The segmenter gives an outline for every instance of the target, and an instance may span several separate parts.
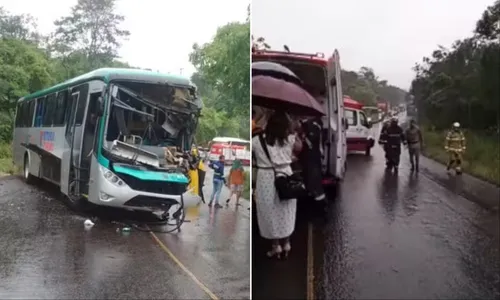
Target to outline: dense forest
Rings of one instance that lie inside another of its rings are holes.
[[[494,4],[486,9],[476,25],[473,36],[457,41],[449,48],[440,45],[429,57],[424,57],[421,63],[415,65],[416,78],[412,81],[411,90],[422,123],[427,123],[439,128],[448,128],[452,122],[459,121],[465,128],[477,130],[491,130],[497,133],[500,127],[500,13],[500,1],[497,0]]]
[[[372,68],[363,66],[357,71],[342,70],[341,77],[344,93],[354,99],[368,106],[375,106],[377,102],[388,102],[392,105],[398,105],[404,103],[407,97],[407,92],[401,88],[388,84],[387,80],[380,79]],[[271,49],[271,46],[266,42],[264,37],[260,37],[256,38],[252,37],[252,46],[258,49]]]
[[[416,76],[411,85],[410,91],[412,95],[409,99],[417,109],[417,114],[426,142],[425,154],[444,163],[448,159],[447,155],[443,150],[443,144],[445,132],[453,122],[459,122],[463,128],[467,138],[467,150],[465,154],[465,170],[475,175],[500,185],[500,142],[499,138],[500,128],[500,0],[496,0],[493,4],[485,10],[477,22],[472,36],[455,42],[448,48],[440,45],[429,57],[424,57],[421,63],[416,64],[414,68]]]
[[[135,67],[119,60],[118,49],[131,33],[120,25],[125,18],[115,12],[115,0],[79,0],[72,8],[70,14],[54,21],[55,31],[46,36],[38,31],[36,21],[32,16],[24,14],[18,15],[12,14],[0,6],[0,140],[4,146],[0,152],[1,159],[7,161],[9,144],[12,137],[12,127],[16,101],[23,96],[101,67]],[[242,23],[234,22],[218,28],[213,41],[202,46],[195,44],[191,54],[185,53],[198,71],[191,78],[199,87],[199,92],[205,105],[196,138],[198,143],[205,143],[217,135],[225,135],[249,138],[249,73],[249,19]],[[154,70],[156,66],[146,66]]]

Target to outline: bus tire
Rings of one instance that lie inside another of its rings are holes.
[[[28,184],[34,184],[35,182],[35,178],[29,171],[30,164],[28,154],[26,153],[24,157],[23,172],[23,177],[24,181]]]
[[[372,155],[371,154],[371,147],[367,147],[365,151],[365,155],[368,156]]]
[[[76,212],[86,212],[92,209],[92,205],[91,204],[85,197],[81,196],[74,196],[70,195],[72,191],[68,191],[68,195],[62,195],[65,203],[66,203],[69,208]],[[69,189],[72,190],[71,183],[70,183]]]
[[[84,197],[74,198],[67,195],[63,195],[65,203],[66,203],[69,208],[78,213],[82,213],[87,212],[92,209],[92,207],[89,201],[85,198]]]

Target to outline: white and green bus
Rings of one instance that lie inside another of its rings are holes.
[[[182,77],[135,69],[118,69],[106,68],[96,70],[24,97],[18,100],[13,143],[14,163],[22,167],[24,179],[28,182],[38,178],[57,184],[71,207],[78,209],[86,208],[89,202],[94,204],[143,211],[167,211],[174,205],[191,205],[199,201],[198,196],[188,188],[189,179],[172,154],[190,150],[200,114],[202,104],[196,93],[196,87],[190,80]]]

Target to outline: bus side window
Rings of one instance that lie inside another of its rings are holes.
[[[65,118],[67,99],[67,90],[63,90],[65,91],[62,91],[57,94],[56,103],[55,113],[53,122],[54,126],[63,126],[65,123]]]
[[[78,98],[78,102],[76,110],[75,121],[76,126],[82,125],[84,117],[85,111],[85,109],[88,104],[88,99],[87,101],[88,95],[88,83],[86,83],[79,86],[78,87],[79,94]]]
[[[42,120],[45,103],[44,99],[46,99],[43,97],[41,98],[36,99],[37,105],[36,109],[35,122],[35,126],[33,127],[41,127],[42,125]]]
[[[22,126],[23,127],[29,127],[29,118],[28,120],[29,114],[29,104],[26,100],[24,103],[23,101],[23,109],[22,107],[23,112],[22,117],[23,115]]]
[[[28,127],[32,127],[33,125],[33,119],[35,111],[35,100],[31,100],[29,103],[29,110],[27,120],[27,125]]]
[[[22,125],[22,119],[23,121],[22,114],[23,110],[22,109],[22,102],[19,102],[17,106],[17,110],[15,123],[15,127],[21,127]]]
[[[70,120],[69,119],[71,114],[71,110],[73,105],[74,98],[71,94],[70,96],[67,96],[67,98],[64,116],[64,123],[65,125],[69,125],[70,124]]]
[[[49,95],[48,95],[45,101],[45,108],[43,114],[42,123],[43,127],[48,127],[52,126],[55,109],[55,104],[56,98],[55,94],[51,94]]]

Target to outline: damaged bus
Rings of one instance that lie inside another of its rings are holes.
[[[78,210],[85,209],[89,203],[126,209],[168,213],[172,207],[196,205],[200,200],[199,196],[189,189],[188,167],[189,155],[202,105],[196,94],[196,87],[186,78],[137,69],[122,69],[104,68],[82,75],[52,87],[21,98],[17,104],[13,144],[14,163],[22,168],[24,178],[28,183],[37,178],[49,181],[59,186],[70,207]],[[178,209],[175,218],[179,217],[182,209]]]

